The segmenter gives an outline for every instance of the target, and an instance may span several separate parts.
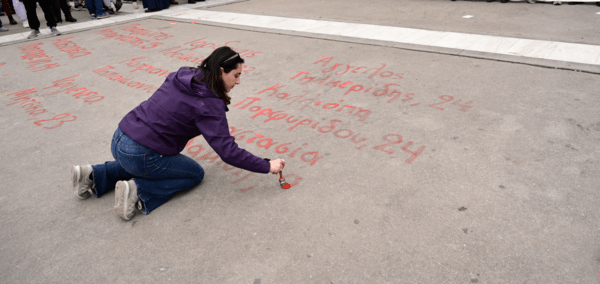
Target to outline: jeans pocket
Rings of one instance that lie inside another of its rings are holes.
[[[115,160],[117,159],[117,155],[116,150],[117,152],[118,143],[121,138],[124,134],[118,127],[117,129],[114,133],[111,144],[111,153],[112,155]]]
[[[125,170],[129,173],[135,176],[140,177],[147,177],[148,173],[146,166],[146,154],[133,154],[125,153],[121,150],[117,150],[119,155],[118,161]]]

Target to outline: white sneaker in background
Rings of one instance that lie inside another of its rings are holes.
[[[37,36],[42,33],[38,30],[33,30],[28,36],[27,38],[30,39],[37,37]]]
[[[56,36],[62,35],[61,34],[61,32],[59,30],[58,31],[56,27],[51,27],[50,29],[52,34]]]

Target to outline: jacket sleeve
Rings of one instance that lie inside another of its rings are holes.
[[[229,132],[229,128],[227,120],[225,116],[205,114],[197,118],[196,125],[200,132],[207,142],[220,157],[227,164],[250,171],[260,173],[268,173],[270,170],[270,163],[264,159],[260,158],[241,148],[239,148],[234,138]]]

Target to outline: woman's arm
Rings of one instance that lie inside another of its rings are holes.
[[[224,116],[217,116],[203,115],[195,122],[200,132],[207,142],[220,157],[224,162],[233,166],[254,172],[263,173],[268,173],[277,170],[281,165],[282,161],[272,163],[256,156],[244,149],[238,147],[234,137],[229,132],[229,128],[227,120]]]

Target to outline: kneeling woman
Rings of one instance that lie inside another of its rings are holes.
[[[230,133],[226,116],[227,106],[231,102],[228,94],[235,85],[240,83],[240,76],[244,60],[235,52],[228,47],[221,47],[217,49],[196,68],[184,67],[171,74],[153,95],[130,112],[122,119],[112,139],[111,151],[115,160],[94,166],[88,165],[73,166],[71,170],[74,194],[81,199],[87,199],[92,193],[98,197],[112,188],[116,188],[115,201],[115,209],[121,218],[129,221],[135,214],[136,206],[142,213],[147,214],[169,200],[176,192],[188,189],[200,183],[204,177],[204,170],[196,161],[180,153],[191,138],[201,135],[225,163],[253,172],[278,174],[285,164],[282,159],[270,160],[260,158],[238,147]]]

